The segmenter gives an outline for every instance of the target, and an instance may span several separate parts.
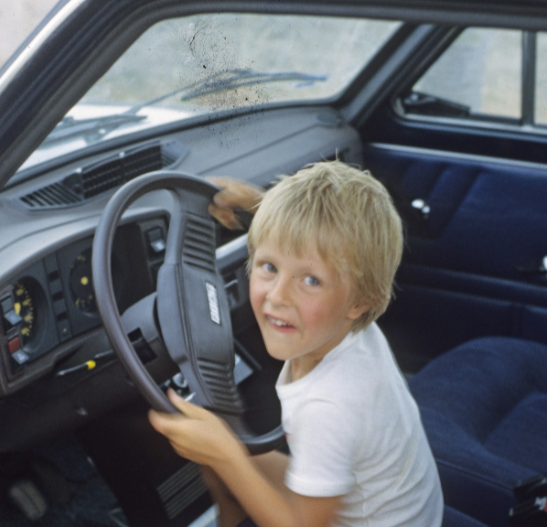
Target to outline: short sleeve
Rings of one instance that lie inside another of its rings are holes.
[[[352,416],[348,410],[330,401],[322,400],[311,400],[301,407],[294,417],[289,443],[291,451],[291,461],[288,468],[285,480],[287,486],[298,494],[315,497],[327,497],[347,494],[354,484],[355,480],[353,468],[359,433],[359,420],[357,416]]]

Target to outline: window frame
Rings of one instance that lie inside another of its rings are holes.
[[[391,103],[392,109],[397,117],[416,123],[420,122],[478,129],[485,129],[526,134],[535,133],[542,136],[547,136],[547,123],[537,123],[535,113],[536,106],[537,72],[537,31],[525,30],[520,30],[522,39],[521,54],[521,118],[513,118],[501,116],[481,114],[474,114],[471,118],[428,115],[408,112],[405,108],[402,100],[412,93],[412,87],[428,70],[452,44],[461,33],[469,28],[482,26],[468,26],[461,28],[451,36],[451,41],[436,53],[432,59],[422,66],[416,74],[398,90]]]

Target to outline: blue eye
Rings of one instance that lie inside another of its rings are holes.
[[[266,272],[271,273],[275,273],[277,270],[274,265],[268,262],[267,262],[263,264],[262,263],[262,267]]]
[[[305,280],[306,285],[312,286],[316,286],[320,285],[320,283],[318,279],[312,276],[306,276]]]

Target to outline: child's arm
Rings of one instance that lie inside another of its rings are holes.
[[[150,411],[150,421],[154,428],[168,438],[177,453],[199,464],[210,466],[224,482],[252,519],[261,527],[328,527],[340,503],[341,497],[313,498],[292,493],[287,487],[280,488],[259,470],[245,448],[229,429],[225,423],[209,411],[186,402],[171,391],[169,397],[173,403],[184,415],[161,414],[154,411]]]

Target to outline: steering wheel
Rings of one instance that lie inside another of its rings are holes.
[[[252,454],[267,452],[283,444],[284,433],[280,425],[264,435],[255,435],[248,430],[243,420],[244,406],[236,385],[233,372],[235,362],[230,312],[222,278],[216,266],[214,222],[208,212],[208,205],[219,188],[198,177],[180,173],[158,171],[141,176],[125,184],[110,199],[104,210],[97,226],[92,249],[92,271],[97,306],[108,338],[121,363],[137,388],[154,409],[168,413],[179,412],[169,400],[140,360],[127,335],[128,322],[122,323],[115,300],[111,269],[111,252],[117,226],[123,213],[136,199],[153,190],[165,189],[171,191],[175,201],[175,207],[170,219],[164,262],[158,273],[156,292],[125,311],[140,320],[132,324],[139,327],[146,341],[157,350],[164,346],[170,358],[178,367],[194,395],[193,402],[213,411],[227,422]]]

